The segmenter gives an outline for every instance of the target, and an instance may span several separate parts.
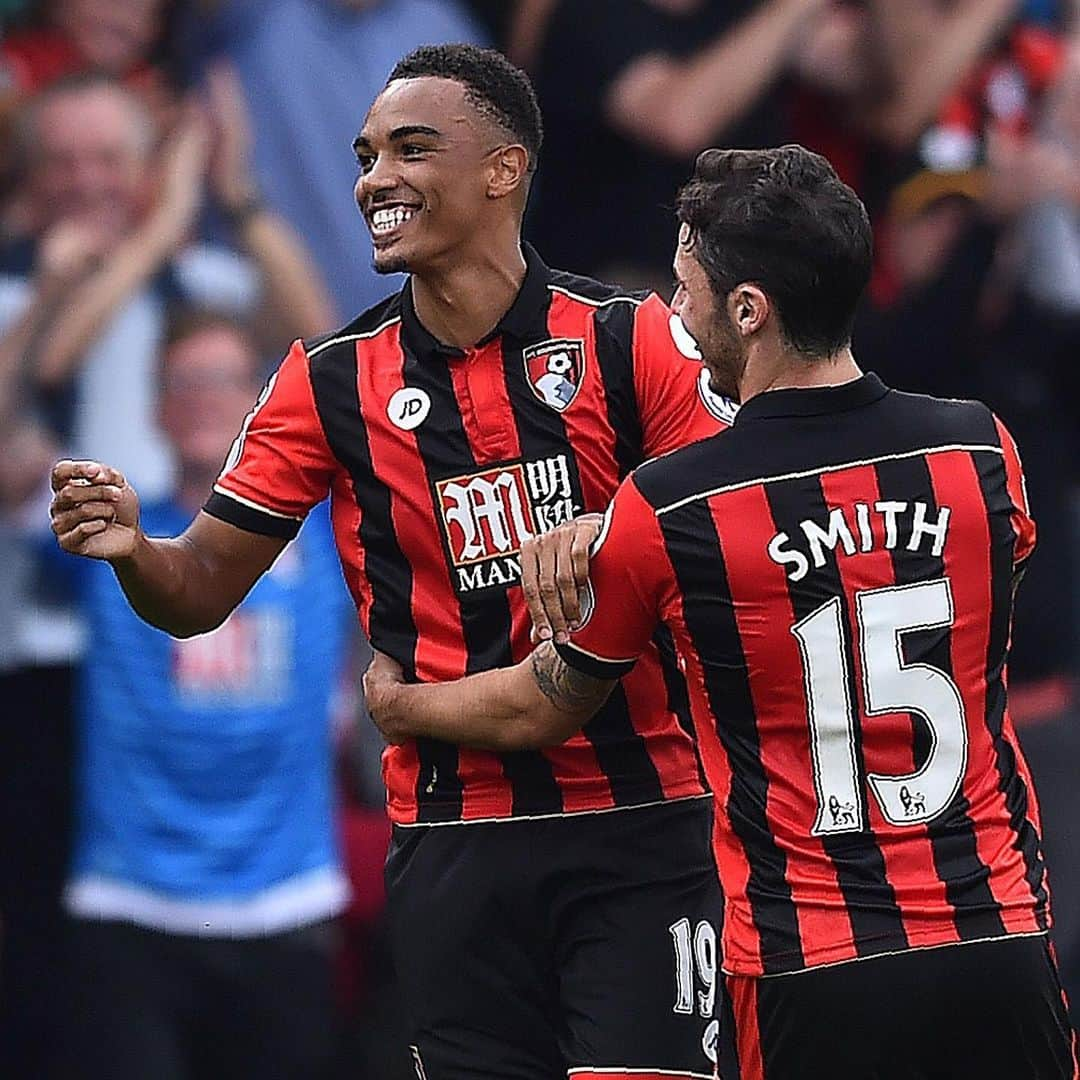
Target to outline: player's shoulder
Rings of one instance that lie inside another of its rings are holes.
[[[729,479],[738,473],[738,454],[727,452],[734,449],[734,429],[718,433],[648,460],[633,471],[632,482],[647,502],[657,513],[700,496],[704,487],[708,487],[721,475]],[[702,478],[710,478],[708,484]]]
[[[552,268],[549,273],[548,286],[549,291],[586,307],[601,309],[619,306],[632,310],[639,307],[654,294],[646,290],[633,290],[620,285]]]
[[[1000,442],[994,415],[987,405],[979,400],[944,398],[890,389],[885,401],[891,414],[890,418],[899,430],[907,433],[912,441],[934,446],[954,443],[958,445],[996,445]]]
[[[394,293],[367,310],[342,327],[329,333],[303,340],[302,344],[310,364],[326,365],[344,356],[351,363],[355,356],[356,343],[375,340],[401,322],[401,293]]]

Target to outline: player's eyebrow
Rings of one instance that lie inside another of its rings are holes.
[[[426,125],[406,125],[395,128],[391,132],[389,138],[391,142],[419,135],[436,138],[442,138],[442,133],[436,129]]]
[[[398,142],[410,137],[421,136],[439,139],[442,135],[441,131],[426,125],[415,124],[417,125],[402,125],[392,130],[389,136],[389,141]],[[353,151],[357,153],[371,151],[371,140],[361,132],[354,140],[352,144]]]

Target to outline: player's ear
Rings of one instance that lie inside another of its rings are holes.
[[[768,319],[771,309],[771,303],[769,297],[757,284],[746,282],[738,285],[729,292],[727,299],[728,316],[742,337],[747,338],[759,331]]]
[[[529,156],[527,151],[522,145],[508,144],[493,153],[487,188],[488,198],[504,198],[520,188],[526,182],[528,175]]]

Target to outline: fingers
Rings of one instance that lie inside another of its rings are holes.
[[[562,596],[567,578],[572,580],[568,552],[561,561],[559,555],[560,529],[529,540],[523,548],[523,586],[536,631],[541,641],[552,640],[562,644],[569,639],[567,616],[563,609]]]
[[[52,529],[57,536],[68,533],[81,524],[97,521],[105,525],[115,520],[116,516],[116,508],[113,503],[97,501],[88,501],[72,509],[52,514]]]
[[[521,551],[522,573],[522,588],[533,627],[534,642],[550,640],[552,636],[552,629],[540,593],[540,538],[532,538],[525,541]]]
[[[599,515],[590,515],[562,525],[550,532],[526,541],[522,549],[522,587],[533,625],[532,638],[534,643],[550,640],[563,645],[581,621],[581,596],[589,581],[588,573],[590,546],[598,533],[604,519]]]
[[[62,532],[57,532],[57,537],[61,547],[66,551],[78,554],[85,541],[105,531],[108,527],[108,522],[101,519],[95,519],[78,523],[72,529]]]
[[[51,475],[51,484],[54,492],[58,492],[73,481],[78,481],[84,484],[106,484],[120,488],[124,487],[126,482],[121,472],[96,461],[63,459],[54,465]]]

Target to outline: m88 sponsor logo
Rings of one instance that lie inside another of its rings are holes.
[[[567,455],[561,454],[540,460],[503,464],[467,475],[435,482],[435,492],[444,532],[454,586],[459,595],[513,584],[521,578],[520,550],[526,540],[550,530],[576,516],[582,510]]]

